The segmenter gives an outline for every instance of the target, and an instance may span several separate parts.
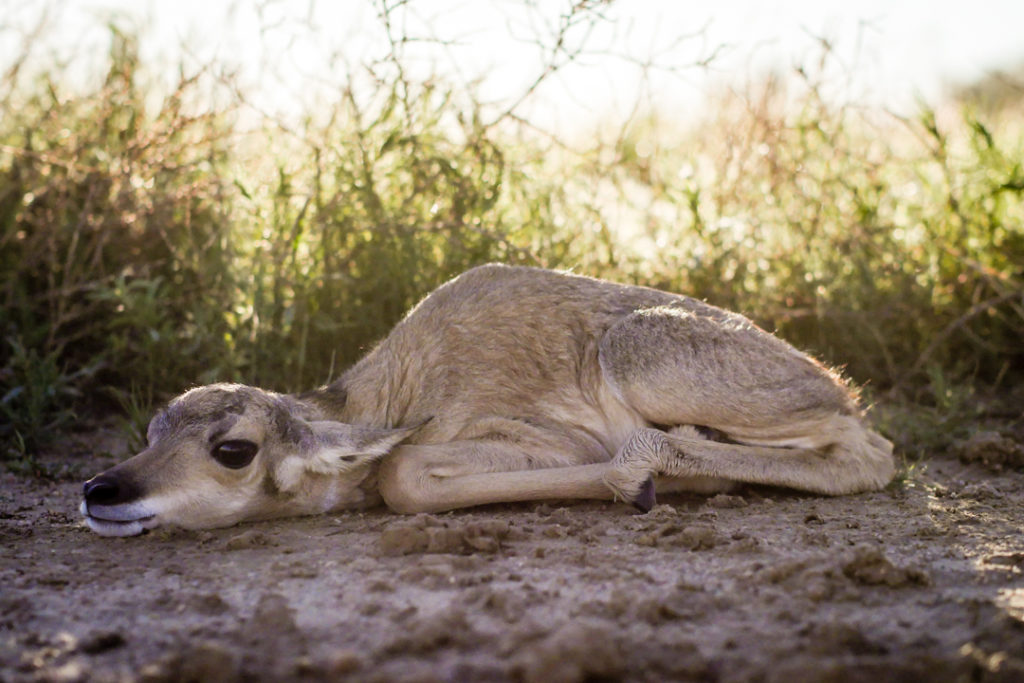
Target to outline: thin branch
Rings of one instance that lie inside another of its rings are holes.
[[[961,329],[973,319],[991,308],[1001,305],[1019,297],[1024,299],[1024,290],[1017,290],[1007,292],[977,303],[950,323],[933,338],[906,376],[912,376],[921,371],[934,353],[955,332]]]

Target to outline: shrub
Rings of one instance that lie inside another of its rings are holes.
[[[136,423],[150,404],[196,383],[233,379],[284,390],[305,389],[335,377],[378,339],[427,291],[473,265],[490,261],[572,267],[580,272],[676,290],[745,312],[766,327],[844,367],[859,382],[950,410],[934,387],[1006,386],[1021,381],[1024,331],[1024,143],[1004,100],[998,113],[962,105],[955,116],[925,107],[915,121],[827,102],[811,77],[796,91],[769,79],[760,92],[713,101],[708,121],[694,130],[673,129],[654,113],[610,143],[576,154],[540,136],[516,134],[501,122],[484,125],[472,96],[438,80],[409,81],[397,70],[368,94],[351,89],[297,126],[239,124],[236,109],[244,100],[201,70],[183,75],[164,98],[146,77],[135,36],[113,27],[105,78],[96,88],[73,92],[55,67],[26,82],[10,70],[0,127],[0,432],[17,458],[97,409],[127,409]]]

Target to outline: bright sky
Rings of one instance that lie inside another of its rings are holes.
[[[833,44],[835,58],[827,71],[839,97],[906,109],[919,97],[935,101],[949,83],[966,83],[992,69],[1024,64],[1024,3],[1019,0],[789,0],[759,1],[620,0],[602,11],[605,17],[588,33],[588,49],[529,98],[523,113],[559,128],[627,112],[641,92],[666,111],[695,112],[713,84],[742,84],[767,71],[791,72],[794,65],[815,63],[820,54],[817,36]],[[342,86],[348,75],[387,51],[374,0],[271,0],[263,2],[229,2],[225,0],[66,0],[53,2],[0,0],[0,60],[21,49],[18,33],[1,27],[26,27],[48,6],[52,30],[47,34],[66,55],[74,55],[69,71],[88,72],[91,57],[100,62],[110,38],[102,28],[111,11],[146,30],[145,54],[177,65],[184,45],[196,63],[214,59],[236,70],[265,109],[303,109]],[[410,68],[479,83],[481,97],[501,108],[516,100],[543,69],[544,55],[531,40],[553,35],[560,13],[571,3],[551,0],[413,0],[395,16],[394,35],[438,39],[447,43],[409,42],[404,47]],[[581,25],[568,34],[567,45],[579,45],[586,31]],[[710,70],[687,66],[717,53]],[[656,62],[645,80],[637,62]]]

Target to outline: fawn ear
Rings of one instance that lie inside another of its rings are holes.
[[[398,445],[415,434],[427,422],[391,429],[356,426],[333,421],[311,421],[306,423],[313,433],[309,445],[304,444],[303,452],[284,458],[274,475],[281,489],[286,491],[292,488],[301,479],[303,472],[313,472],[321,474],[338,475],[359,470],[385,455]]]
[[[309,469],[325,473],[341,473],[369,463],[385,455],[398,445],[416,433],[425,423],[391,429],[354,426],[332,421],[317,421],[309,423],[313,430],[316,446],[308,465]]]

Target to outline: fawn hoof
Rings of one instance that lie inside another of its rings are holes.
[[[632,502],[633,506],[641,512],[646,513],[650,511],[654,506],[656,502],[654,479],[649,476],[641,486],[639,492],[636,497]]]

